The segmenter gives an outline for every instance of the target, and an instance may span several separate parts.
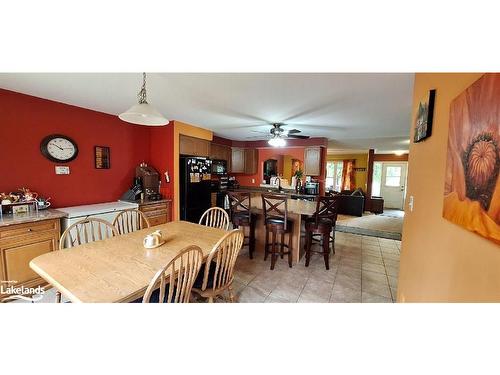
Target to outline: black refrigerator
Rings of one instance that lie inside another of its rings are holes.
[[[211,207],[211,159],[187,156],[180,156],[180,219],[188,221],[198,223],[202,215],[207,209]]]

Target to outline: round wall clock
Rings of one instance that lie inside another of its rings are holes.
[[[40,145],[40,149],[42,154],[48,159],[54,162],[63,162],[61,163],[69,162],[73,160],[77,157],[78,153],[78,148],[76,143],[70,138],[66,136],[57,134],[53,134],[48,136],[43,139]]]

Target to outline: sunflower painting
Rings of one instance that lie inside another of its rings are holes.
[[[444,202],[443,211],[443,217],[500,245],[500,185],[498,179],[500,164],[500,73],[490,73],[483,76],[452,101],[450,108],[450,116]]]

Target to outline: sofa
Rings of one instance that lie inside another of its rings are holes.
[[[338,208],[338,213],[341,214],[361,217],[363,215],[365,203],[365,197],[363,191],[360,189],[353,190],[355,191],[344,190],[339,193],[335,194],[338,199],[339,203]]]

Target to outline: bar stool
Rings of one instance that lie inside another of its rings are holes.
[[[310,262],[311,252],[323,253],[326,269],[329,270],[330,240],[332,243],[333,254],[335,254],[335,227],[337,218],[338,204],[338,199],[334,196],[317,197],[317,203],[316,210],[313,216],[305,220],[306,239],[305,250],[306,259],[305,266],[308,267]],[[321,252],[311,250],[313,238],[314,235],[322,235],[322,246],[323,248]]]
[[[248,235],[244,236],[243,246],[249,246],[249,255],[250,259],[253,259],[253,255],[255,248],[255,229],[256,215],[251,213],[251,193],[247,192],[227,192],[230,204],[231,221],[235,229],[242,227],[249,227]]]
[[[267,260],[268,255],[271,254],[271,265],[270,269],[273,270],[276,262],[278,253],[277,249],[279,245],[279,253],[282,259],[287,253],[289,266],[292,267],[292,247],[293,225],[293,221],[288,220],[287,199],[287,195],[277,194],[262,194],[262,206],[264,213],[264,221],[266,229],[265,255],[264,260]],[[288,234],[288,244],[285,244],[285,234]],[[269,241],[269,237],[271,234],[272,242]],[[287,251],[283,251],[286,246]],[[279,242],[277,242],[278,236],[279,238]]]

